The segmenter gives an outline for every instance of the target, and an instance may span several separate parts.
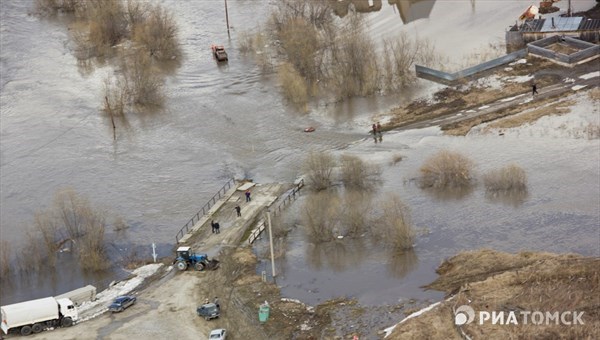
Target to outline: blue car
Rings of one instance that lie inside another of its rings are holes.
[[[109,307],[108,306],[109,311],[113,312],[121,312],[132,305],[136,302],[136,297],[134,296],[120,296],[116,298],[115,298]]]

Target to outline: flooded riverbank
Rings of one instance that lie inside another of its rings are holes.
[[[25,231],[35,212],[50,205],[56,190],[70,187],[113,214],[123,217],[129,227],[125,236],[109,232],[110,251],[121,255],[133,246],[141,246],[140,255],[149,257],[152,241],[159,245],[160,256],[169,256],[175,233],[220,187],[229,176],[252,178],[259,182],[290,181],[298,175],[303,153],[312,150],[337,150],[365,137],[371,115],[395,104],[393,97],[380,101],[369,98],[320,107],[310,114],[303,115],[288,107],[278,94],[274,80],[262,74],[252,61],[235,52],[237,33],[252,29],[266,17],[268,6],[267,2],[230,2],[230,21],[234,27],[231,41],[227,37],[222,3],[165,1],[164,6],[172,10],[179,25],[184,57],[181,68],[167,80],[165,112],[153,116],[135,115],[130,118],[130,130],[118,130],[117,142],[113,142],[109,122],[100,114],[104,75],[113,71],[105,65],[83,72],[73,55],[69,33],[63,22],[51,18],[43,19],[30,15],[32,2],[1,2],[1,35],[1,145],[0,160],[1,208],[0,221],[1,237],[17,247],[25,247]],[[111,281],[113,271],[94,278],[71,270],[67,260],[54,278],[41,277],[30,285],[2,282],[2,303],[58,294],[91,281],[101,286]],[[373,35],[398,29],[404,26],[390,6],[369,15]],[[445,25],[447,5],[440,1],[431,12],[432,22],[414,21],[409,26],[427,36],[419,27],[437,28],[431,35],[436,36],[442,30],[449,31]],[[454,17],[464,28],[482,22],[495,7],[486,3],[487,12],[458,12]],[[506,24],[504,15],[491,20],[495,27],[474,27],[480,33],[470,38],[469,43],[486,45],[491,31]],[[223,43],[231,53],[228,66],[218,68],[211,56],[209,46],[214,43]],[[449,33],[438,38],[445,44],[460,44],[463,35],[447,40]],[[301,132],[305,126],[317,126],[317,131],[311,134]],[[521,5],[510,2],[510,16]],[[426,90],[429,84],[418,84],[420,90]],[[372,145],[364,142],[367,152],[371,152]],[[399,143],[396,147],[402,150],[406,144]],[[467,13],[480,13],[477,18]]]

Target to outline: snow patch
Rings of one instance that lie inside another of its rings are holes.
[[[490,107],[489,105],[484,105],[478,108],[479,110],[486,109]]]
[[[508,82],[517,83],[523,83],[528,82],[533,79],[533,76],[531,75],[527,75],[525,76],[519,76],[507,77],[504,79]]]
[[[140,267],[132,271],[133,278],[115,283],[110,285],[110,287],[101,292],[96,295],[96,301],[86,302],[81,305],[78,310],[81,317],[77,323],[83,322],[102,314],[108,310],[108,306],[112,301],[115,298],[122,295],[127,295],[140,285],[144,280],[158,271],[164,264],[159,263],[157,264],[151,264]]]
[[[564,81],[566,83],[574,83],[575,81],[575,79],[571,78],[565,78]]]
[[[519,64],[523,64],[527,63],[526,59],[520,59],[516,61],[509,64],[509,66],[514,66]]]
[[[432,304],[418,311],[411,314],[402,320],[398,323],[392,326],[385,329],[384,330],[384,334],[385,332],[384,338],[388,336],[392,333],[396,326],[412,318],[417,317],[422,314],[431,310],[437,306],[442,302],[440,301],[437,302]]]
[[[583,75],[578,78],[583,79],[585,80],[600,76],[600,71],[596,71],[594,72],[588,73]]]
[[[577,91],[588,86],[584,85],[576,85],[572,87],[572,90]]]

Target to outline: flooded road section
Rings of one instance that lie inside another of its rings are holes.
[[[129,226],[125,235],[109,232],[110,252],[117,254],[126,252],[135,245],[144,247],[140,255],[150,257],[151,242],[159,244],[160,256],[169,256],[175,233],[221,186],[230,176],[252,178],[258,182],[291,181],[298,175],[303,157],[310,150],[338,150],[363,137],[368,129],[370,116],[397,103],[398,97],[356,99],[336,105],[320,105],[309,114],[302,114],[287,106],[278,94],[277,85],[272,76],[263,76],[253,62],[235,51],[237,34],[248,31],[263,23],[270,3],[262,1],[229,1],[231,40],[227,39],[223,3],[218,1],[200,1],[182,2],[171,0],[160,3],[172,11],[179,25],[183,56],[180,67],[167,79],[165,111],[159,114],[129,116],[130,127],[127,131],[117,125],[117,141],[113,142],[110,122],[101,114],[104,78],[115,71],[109,63],[96,63],[90,70],[80,67],[73,54],[73,45],[64,19],[42,19],[31,15],[33,1],[3,1],[0,5],[0,72],[1,76],[0,173],[0,237],[16,247],[26,247],[24,234],[36,211],[49,207],[57,190],[69,187],[88,197],[94,206],[104,207],[114,215],[122,216]],[[457,45],[465,41],[464,34],[446,28],[447,19],[458,22],[461,28],[478,32],[468,38],[468,46],[486,44],[497,26],[508,25],[506,17],[488,15],[494,6],[510,11],[510,16],[520,14],[521,1],[511,1],[509,6],[504,2],[483,2],[488,9],[482,17],[473,14],[470,4],[436,2],[431,11],[431,19],[411,21],[406,27],[421,36],[439,40],[441,44]],[[66,261],[58,271],[22,285],[18,278],[10,284],[2,283],[2,304],[57,294],[81,286],[82,282],[97,284],[101,288],[115,273],[93,278],[74,273]],[[384,5],[380,11],[367,14],[372,36],[376,38],[395,33],[405,27],[392,6]],[[217,65],[211,56],[210,44],[224,44],[229,53],[229,64]],[[414,96],[427,90],[431,84],[425,82],[416,84]],[[308,126],[315,126],[317,131],[308,135],[301,131]],[[439,204],[436,209],[447,209],[445,204]],[[449,19],[446,14],[453,11],[457,13]]]
[[[516,129],[505,136],[489,135],[476,135],[465,137],[445,137],[435,128],[391,133],[384,135],[383,143],[374,144],[370,139],[354,145],[342,152],[362,157],[381,166],[383,170],[383,184],[375,198],[385,197],[384,193],[397,193],[410,208],[413,223],[418,233],[413,251],[395,256],[365,235],[356,240],[347,238],[321,244],[313,244],[309,242],[301,226],[297,225],[290,233],[287,253],[277,263],[277,282],[282,288],[282,295],[315,305],[336,297],[356,298],[364,306],[379,306],[406,303],[412,299],[437,301],[443,293],[420,289],[435,279],[435,270],[444,259],[464,250],[487,248],[508,252],[531,251],[542,251],[600,256],[598,229],[600,225],[600,168],[598,160],[600,153],[600,141],[569,137],[572,132],[564,130],[566,126],[574,127],[573,117],[546,117],[551,123],[540,123],[535,127]],[[415,182],[420,167],[427,158],[442,149],[449,149],[466,155],[476,163],[477,185],[469,192],[430,193],[419,188]],[[487,195],[480,176],[490,170],[500,168],[511,163],[518,164],[526,171],[528,178],[527,194],[505,197]],[[310,198],[308,191],[303,191],[300,199],[286,212],[286,216],[301,216],[304,201]],[[583,107],[592,123],[598,124],[598,106]],[[267,254],[268,240],[265,236],[262,244],[257,245],[257,254]],[[266,255],[259,269],[271,272],[270,262]],[[302,223],[296,218],[284,218],[287,224]],[[396,155],[402,155],[402,161],[392,164]],[[558,135],[559,127],[563,126],[562,135]],[[586,122],[579,127],[584,130]]]

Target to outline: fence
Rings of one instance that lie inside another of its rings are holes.
[[[274,209],[273,214],[274,217],[278,215],[287,205],[296,200],[296,195],[304,185],[304,181],[305,180],[301,179],[288,194],[277,207]],[[265,228],[267,223],[265,220],[261,220],[258,225],[250,234],[247,241],[251,244],[257,239]]]
[[[201,217],[205,215],[216,202],[218,200],[230,189],[233,184],[235,184],[235,180],[236,179],[232,178],[227,181],[215,195],[191,218],[179,231],[176,236],[176,243],[178,243],[179,239],[189,232],[189,229],[193,227],[200,219]]]
[[[513,61],[519,58],[521,58],[527,55],[527,49],[523,49],[518,51],[517,51],[492,60],[480,64],[457,72],[451,74],[443,71],[436,70],[418,65],[415,65],[415,69],[417,77],[430,80],[447,85],[459,80],[496,67]]]

